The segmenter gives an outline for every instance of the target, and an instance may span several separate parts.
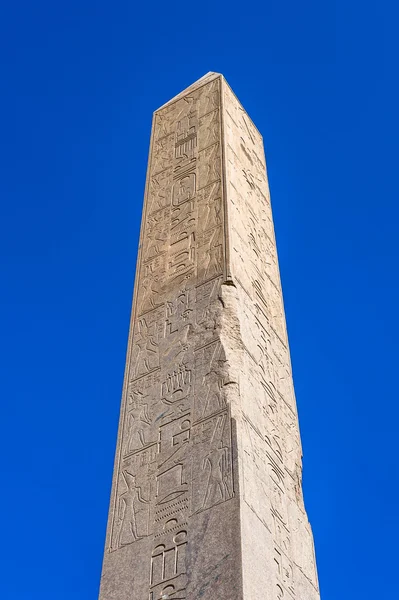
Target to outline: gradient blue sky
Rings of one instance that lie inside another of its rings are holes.
[[[374,600],[398,598],[397,581],[398,497],[399,485],[397,452],[398,396],[398,205],[397,182],[398,137],[395,30],[395,15],[369,1],[267,0],[252,2],[176,1],[172,3],[87,0],[3,2],[0,17],[1,94],[0,181],[0,311],[2,324],[1,391],[2,411],[0,445],[2,463],[0,505],[2,525],[0,596],[2,600],[96,600],[99,582],[114,453],[152,111],[209,70],[222,72],[264,135],[304,451],[304,484],[306,504],[314,532],[323,600]]]

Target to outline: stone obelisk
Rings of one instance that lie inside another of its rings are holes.
[[[301,484],[301,447],[262,138],[222,75],[210,72],[155,112],[153,123],[115,466],[100,595],[101,600],[319,600],[312,533],[303,504]]]

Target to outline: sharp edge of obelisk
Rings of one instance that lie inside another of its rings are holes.
[[[213,72],[208,72],[189,86],[155,110],[155,113],[162,110],[171,104],[182,98],[186,95],[195,91],[199,87],[219,77],[223,77],[221,73]]]
[[[259,136],[263,139],[263,137],[261,133],[254,122],[245,109],[243,105],[225,77],[222,73],[210,71],[204,75],[182,91],[162,105],[155,110],[154,114],[162,110],[171,104],[182,98],[188,94],[191,93],[203,85],[212,81],[215,79],[220,78],[223,82],[229,89],[241,107],[245,112],[247,117],[258,132]]]

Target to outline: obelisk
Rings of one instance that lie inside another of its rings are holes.
[[[312,534],[303,503],[301,483],[301,447],[262,137],[221,74],[210,72],[159,109],[154,114],[124,385],[100,595],[100,600],[319,600],[319,595]]]

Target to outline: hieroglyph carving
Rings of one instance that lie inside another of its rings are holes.
[[[142,236],[142,249],[136,293],[134,327],[122,432],[119,443],[120,458],[110,550],[115,551],[151,535],[154,541],[150,562],[149,599],[154,600],[164,597],[177,599],[186,597],[185,547],[189,539],[188,519],[191,514],[227,500],[233,496],[230,419],[223,393],[223,365],[225,361],[215,326],[219,288],[222,280],[224,249],[220,138],[220,81],[215,80],[156,113]]]

